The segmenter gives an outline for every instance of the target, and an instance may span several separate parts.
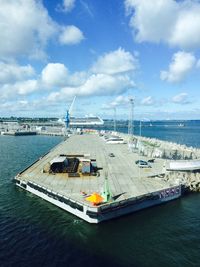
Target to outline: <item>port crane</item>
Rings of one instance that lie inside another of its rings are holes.
[[[73,107],[76,97],[75,95],[73,99],[73,100],[68,110],[67,111],[65,118],[65,121],[66,129],[70,128],[69,127],[70,121],[70,117]]]

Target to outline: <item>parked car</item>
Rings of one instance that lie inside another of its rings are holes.
[[[154,163],[155,161],[155,159],[149,159],[148,162],[150,163]]]
[[[144,168],[151,168],[151,164],[150,166],[149,162],[142,160],[138,160],[134,162],[139,166],[137,167]]]
[[[135,161],[135,164],[146,163],[146,161],[142,160],[139,160]]]
[[[116,156],[112,153],[109,153],[110,158],[111,157],[115,157]]]

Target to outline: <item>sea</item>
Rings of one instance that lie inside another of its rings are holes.
[[[62,267],[108,267],[147,267],[151,266],[160,267],[185,267],[200,266],[200,192],[187,195],[182,198],[160,206],[154,207],[96,225],[92,225],[70,214],[35,196],[16,187],[13,181],[14,176],[63,140],[63,137],[35,136],[0,136],[0,267]],[[200,121],[185,121],[183,125],[173,121],[158,121],[156,122],[144,122],[135,124],[134,133],[200,148]],[[118,130],[122,132],[127,132],[127,128],[121,125]]]

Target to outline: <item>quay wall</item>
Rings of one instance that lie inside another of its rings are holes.
[[[175,160],[192,160],[200,158],[200,149],[192,147],[188,147],[185,145],[177,144],[177,143],[160,140],[155,138],[150,138],[141,136],[137,136],[135,134],[132,138],[133,147],[139,150],[141,155],[154,158],[170,159]],[[116,133],[122,136],[127,142],[131,142],[130,137],[126,134],[124,134]]]
[[[138,153],[142,156],[150,158],[158,158],[165,159],[165,163],[163,167],[163,179],[172,183],[180,184],[184,186],[186,190],[193,192],[200,192],[200,170],[190,171],[167,171],[166,168],[167,162],[173,161],[193,160],[200,160],[200,149],[192,147],[187,147],[187,146],[171,142],[159,140],[160,139],[137,136],[133,136],[131,141],[127,134],[116,133],[121,135],[125,139],[127,143],[133,143],[133,152]]]

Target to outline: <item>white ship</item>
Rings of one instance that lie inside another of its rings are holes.
[[[78,126],[94,126],[103,125],[104,123],[104,121],[98,116],[91,115],[83,117],[73,117],[72,115],[72,111],[73,107],[76,97],[77,96],[75,96],[65,116],[65,118],[59,119],[58,122],[63,124],[66,125],[66,128],[69,129],[69,127]]]
[[[71,116],[70,121],[69,125],[72,126],[94,126],[103,125],[104,123],[104,122],[100,117],[96,116],[89,116],[87,117],[78,118],[72,117]]]

